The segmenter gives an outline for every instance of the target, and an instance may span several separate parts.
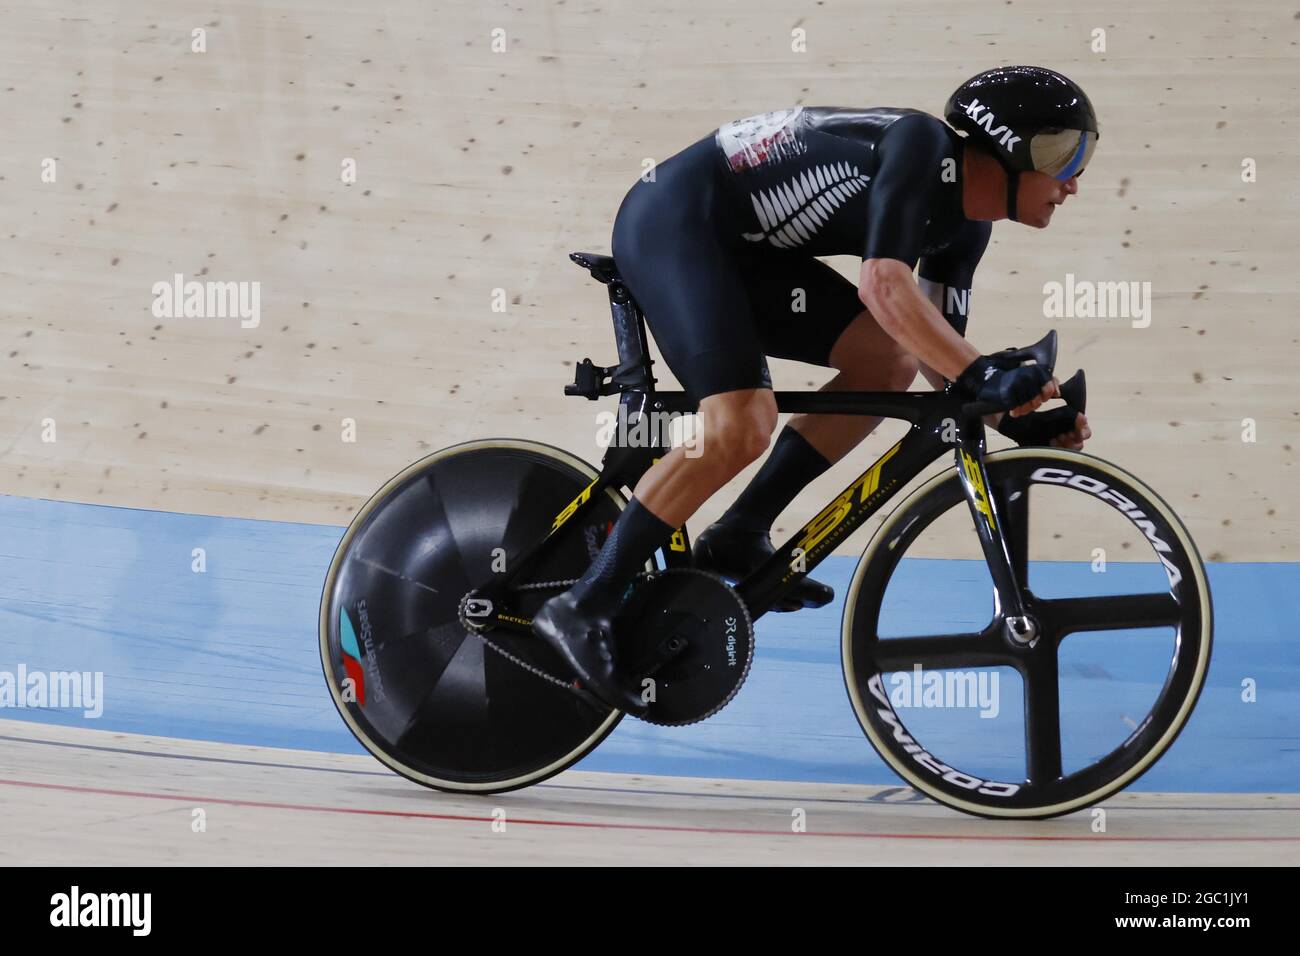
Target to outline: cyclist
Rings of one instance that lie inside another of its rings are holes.
[[[1066,408],[1037,412],[1038,406],[1059,394],[1057,382],[1035,364],[1005,369],[964,340],[972,276],[989,240],[992,221],[1005,218],[1042,229],[1077,187],[1099,135],[1094,110],[1080,86],[1050,69],[1017,65],[982,72],[961,85],[947,102],[944,122],[917,109],[792,108],[731,122],[658,165],[653,180],[638,180],[622,202],[613,228],[612,249],[621,275],[642,308],[667,365],[698,402],[702,441],[694,458],[677,447],[646,472],[587,572],[570,589],[547,602],[534,618],[534,630],[560,652],[587,686],[614,707],[639,714],[646,706],[618,672],[611,622],[635,573],[706,500],[767,449],[778,418],[765,355],[794,359],[836,370],[825,390],[906,390],[919,370],[936,389],[950,381],[967,396],[1011,410],[994,424],[1021,444],[1055,444],[1078,449],[1091,434],[1085,417]],[[734,579],[744,576],[773,552],[770,525],[801,489],[850,451],[881,421],[875,417],[810,414],[792,416],[760,471],[731,507],[695,542],[699,565]],[[823,606],[834,597],[829,586],[805,577],[793,594],[801,606]],[[841,253],[863,257],[857,286],[815,257]]]

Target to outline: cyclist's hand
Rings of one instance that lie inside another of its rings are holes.
[[[1070,431],[1059,434],[1051,440],[1050,444],[1056,447],[1061,447],[1076,450],[1081,450],[1085,441],[1093,437],[1085,413],[1079,412],[1076,418],[1074,428]]]
[[[1019,417],[1030,414],[1047,401],[1051,399],[1060,397],[1058,380],[1054,377],[1044,385],[1039,394],[1029,401],[1012,409],[1007,413],[1013,417]]]
[[[1023,446],[1043,446],[1048,445],[1079,450],[1092,434],[1085,415],[1065,406],[1049,410],[1013,417],[1008,414],[1001,417],[996,426],[998,431]]]
[[[975,401],[996,410],[1015,409],[1017,413],[1030,413],[1045,401],[1059,395],[1057,384],[1045,367],[1033,364],[1000,368],[990,356],[979,356],[963,371],[956,382],[957,388]]]

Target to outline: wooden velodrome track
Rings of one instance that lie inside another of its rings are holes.
[[[937,112],[957,81],[998,62],[1040,62],[1067,71],[1088,89],[1103,121],[1102,142],[1080,190],[1045,233],[999,224],[977,279],[970,336],[985,352],[1061,330],[1063,371],[1088,368],[1095,452],[1138,473],[1178,509],[1210,562],[1291,562],[1300,546],[1300,506],[1294,493],[1300,418],[1294,395],[1299,299],[1292,224],[1299,213],[1300,19],[1277,2],[1034,3],[829,1],[806,8],[779,2],[417,2],[117,0],[0,1],[0,190],[4,238],[0,267],[0,492],[21,497],[341,526],[383,480],[425,452],[476,436],[525,435],[597,460],[595,407],[560,395],[577,357],[613,358],[603,292],[565,260],[569,249],[607,251],[613,212],[646,161],[664,158],[725,120],[791,105],[905,105]],[[994,826],[882,788],[572,773],[530,790],[485,800],[437,796],[389,774],[371,758],[97,732],[4,720],[1,861],[12,862],[448,862],[1276,863],[1295,859],[1300,799],[1294,794],[1123,794],[1109,802],[1105,834],[1086,813],[1039,825]],[[151,287],[173,277],[261,283],[261,320],[155,318]],[[1151,283],[1150,327],[1122,318],[1043,318],[1043,285],[1067,278]],[[850,463],[824,476],[781,520],[787,530],[843,486]],[[817,386],[825,372],[775,361],[778,387]],[[194,808],[223,823],[205,838],[189,831]],[[899,431],[886,425],[851,462],[887,447]],[[789,834],[793,808],[807,810],[807,834]],[[701,512],[711,520],[749,473]],[[358,442],[340,441],[343,420],[356,421]],[[506,811],[506,832],[491,830],[494,808]],[[192,52],[193,30],[205,31],[206,52]],[[792,31],[805,31],[806,51],[792,51]]]
[[[907,788],[657,777],[572,771],[530,789],[487,797],[436,795],[390,774],[370,758],[10,724],[0,739],[26,780],[19,786],[0,779],[0,807],[11,830],[0,850],[0,861],[77,865],[146,864],[320,864],[495,865],[504,864],[695,865],[755,864],[1050,865],[1294,865],[1300,833],[1300,802],[1294,795],[1125,793],[1105,802],[1104,817],[1096,809],[1048,821],[1000,824],[966,817],[927,801],[911,803]]]

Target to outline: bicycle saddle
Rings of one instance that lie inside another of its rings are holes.
[[[612,257],[593,253],[579,252],[571,252],[569,258],[574,262],[587,269],[592,277],[603,284],[608,284],[621,281],[615,261]]]

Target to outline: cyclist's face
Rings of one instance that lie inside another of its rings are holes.
[[[1068,196],[1078,192],[1078,176],[1064,180],[1057,180],[1044,173],[1033,171],[1021,174],[1017,199],[1017,215],[1021,222],[1037,228],[1044,228],[1049,224],[1056,207],[1063,203]]]

